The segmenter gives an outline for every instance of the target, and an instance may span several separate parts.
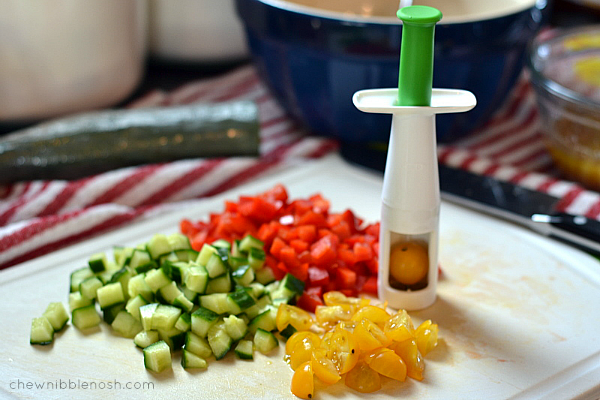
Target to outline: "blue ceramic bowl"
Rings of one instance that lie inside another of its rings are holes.
[[[351,100],[354,92],[362,89],[397,87],[402,24],[395,16],[398,0],[236,0],[237,11],[245,26],[254,64],[276,97],[293,117],[304,123],[316,134],[332,136],[348,142],[388,142],[391,116],[362,113],[355,109]],[[527,44],[545,22],[548,7],[546,0],[470,0],[471,5],[465,8],[465,1],[429,0],[414,3],[434,6],[442,11],[444,18],[437,26],[435,36],[434,87],[472,90],[478,100],[478,106],[469,113],[437,116],[438,141],[445,142],[463,136],[484,123],[501,104],[522,70]]]

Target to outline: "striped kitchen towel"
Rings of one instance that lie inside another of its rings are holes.
[[[190,104],[196,102],[216,102],[234,100],[253,100],[258,104],[261,129],[260,158],[193,159],[119,169],[75,181],[37,181],[17,183],[0,188],[0,268],[4,268],[50,252],[139,219],[152,217],[180,207],[181,202],[217,194],[268,173],[289,162],[322,156],[337,149],[338,143],[331,139],[312,136],[288,117],[263,84],[252,66],[245,66],[219,77],[189,83],[171,92],[153,91],[129,105],[133,108]],[[543,147],[537,111],[527,79],[523,78],[505,104],[484,128],[460,142],[439,147],[440,162],[510,181],[548,193],[561,198],[564,211],[600,219],[600,194],[583,189],[576,184],[560,179]]]

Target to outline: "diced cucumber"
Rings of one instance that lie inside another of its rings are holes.
[[[262,268],[264,265],[266,259],[266,255],[263,249],[261,248],[251,248],[248,253],[248,260],[249,264],[254,270],[258,270]]]
[[[205,266],[208,272],[209,278],[214,278],[225,274],[228,270],[227,266],[222,259],[218,253],[213,253],[208,260]]]
[[[254,336],[254,344],[257,350],[265,355],[280,345],[279,344],[277,339],[273,333],[262,329],[258,328]]]
[[[255,272],[255,277],[256,281],[264,285],[266,285],[276,281],[276,278],[272,270],[269,266],[263,266],[262,268],[256,271]]]
[[[115,261],[118,266],[123,266],[128,265],[135,250],[135,249],[130,247],[114,246],[113,249],[113,257]]]
[[[147,284],[145,280],[145,274],[141,274],[132,277],[128,283],[128,293],[131,298],[135,297],[140,294],[143,297],[148,301],[152,301],[154,297],[154,293],[151,289]]]
[[[161,330],[169,330],[173,328],[178,319],[181,314],[181,309],[169,305],[159,304],[152,316],[152,329]]]
[[[221,293],[225,293],[231,291],[232,287],[231,278],[228,272],[222,275],[213,279],[210,279],[207,285],[206,290],[206,294]]]
[[[159,329],[158,331],[160,339],[166,342],[173,352],[174,351],[181,349],[184,344],[185,340],[186,332],[183,332],[173,327],[173,328],[166,330]]]
[[[156,261],[152,260],[144,264],[138,265],[138,266],[134,268],[134,270],[137,274],[141,274],[154,269],[158,269],[159,267],[158,263]]]
[[[175,328],[178,329],[183,332],[190,331],[191,327],[191,314],[187,313],[182,313],[178,319],[175,325]]]
[[[81,282],[90,277],[94,276],[94,272],[87,266],[76,270],[71,273],[70,278],[70,292],[75,292],[79,291],[79,287]]]
[[[145,368],[149,370],[154,372],[159,373],[165,370],[172,368],[171,351],[169,346],[163,341],[159,341],[150,345],[143,350],[144,358],[144,364]]]
[[[234,240],[232,244],[231,251],[231,256],[237,258],[243,258],[247,259],[247,254],[241,251],[239,247],[241,241],[239,240]]]
[[[267,306],[271,304],[271,301],[268,295],[264,295],[256,301],[255,305],[252,306],[246,309],[244,312],[251,320],[267,309]]]
[[[210,310],[217,314],[223,314],[229,312],[230,306],[227,300],[229,295],[226,293],[215,293],[213,294],[205,295],[200,297],[200,306]]]
[[[244,288],[239,288],[234,291],[228,294],[228,298],[234,303],[236,307],[234,308],[230,306],[232,309],[232,314],[238,314],[255,304],[255,301],[252,296],[250,296]]]
[[[92,272],[96,273],[100,273],[108,269],[108,261],[105,253],[96,253],[91,256],[88,261],[89,268],[90,268]]]
[[[134,249],[129,262],[128,266],[138,273],[145,272],[158,264],[152,260],[149,253],[146,250]]]
[[[237,257],[229,256],[228,261],[229,266],[234,270],[245,265],[248,265],[248,259],[244,257]]]
[[[290,338],[295,332],[297,332],[296,328],[295,328],[290,324],[289,323],[286,327],[286,328],[279,332],[281,336],[285,338],[286,340]]]
[[[54,338],[54,330],[49,320],[44,316],[42,316],[37,318],[33,318],[32,321],[30,333],[30,344],[47,345],[52,343]]]
[[[231,248],[231,244],[226,240],[223,239],[219,239],[211,243],[211,246],[218,248],[224,249],[228,252],[230,252]]]
[[[154,234],[147,244],[147,248],[149,253],[152,258],[156,260],[161,256],[169,253],[172,251],[171,246],[168,239],[166,235],[162,234]]]
[[[237,341],[244,338],[248,332],[248,328],[246,323],[243,319],[239,318],[234,315],[229,316],[224,318],[224,323],[227,334],[231,337],[233,341]]]
[[[84,330],[90,328],[98,326],[101,322],[101,318],[99,314],[98,314],[94,305],[87,306],[75,309],[72,313],[72,322],[75,327],[80,330]]]
[[[102,309],[102,313],[103,319],[107,324],[112,324],[112,323],[120,311],[124,310],[125,308],[125,304],[123,303],[117,303],[119,304]]]
[[[197,293],[204,294],[206,290],[208,282],[208,273],[205,267],[201,265],[195,263],[191,263],[184,283],[187,288]]]
[[[260,240],[256,238],[251,235],[247,235],[240,241],[239,246],[239,251],[248,253],[249,252],[251,248],[263,249],[264,247],[264,243]]]
[[[148,304],[148,302],[142,295],[138,295],[135,297],[130,299],[127,303],[125,308],[127,312],[131,314],[133,318],[134,318],[138,321],[141,321],[140,311],[140,307],[141,307]]]
[[[185,262],[190,262],[194,261],[195,262],[197,258],[199,253],[191,248],[189,249],[175,250],[174,252],[178,260],[178,261]]]
[[[180,294],[172,303],[172,305],[181,309],[185,312],[191,312],[194,306],[195,305],[182,294]]]
[[[141,348],[145,348],[154,343],[159,342],[159,335],[157,331],[149,330],[151,331],[143,331],[143,330],[137,334],[134,339],[134,343]]]
[[[254,271],[250,265],[243,265],[238,268],[231,274],[235,282],[239,285],[244,286],[248,286],[254,281],[255,277]]]
[[[51,302],[47,307],[43,315],[43,316],[47,318],[51,325],[54,331],[59,331],[65,326],[69,319],[68,313],[64,306],[62,302]]]
[[[114,330],[122,336],[128,338],[134,338],[138,333],[142,331],[142,327],[141,323],[125,310],[123,310],[118,313],[111,326]]]
[[[206,360],[198,356],[191,352],[184,349],[182,353],[182,359],[181,364],[184,369],[203,369],[207,368],[208,364],[207,364]]]
[[[176,298],[183,295],[183,294],[179,289],[174,281],[172,281],[167,285],[159,289],[160,294],[165,301],[170,304],[174,302]]]
[[[205,359],[209,357],[213,354],[212,350],[208,342],[205,338],[199,336],[192,332],[187,332],[185,342],[184,348],[200,357]]]
[[[192,332],[199,336],[203,338],[207,336],[208,331],[213,325],[217,323],[218,319],[218,314],[204,307],[200,307],[196,311],[192,313],[192,324],[191,328]]]
[[[170,279],[162,268],[158,268],[160,269],[151,270],[146,273],[145,277],[145,281],[152,291],[155,293],[160,289],[165,286],[171,283],[171,279]]]
[[[206,266],[210,258],[213,254],[218,254],[217,249],[214,247],[208,244],[204,244],[200,251],[196,260],[196,261],[199,265]]]
[[[140,307],[139,312],[140,310],[140,317],[143,329],[146,330],[154,330],[153,325],[153,316],[155,312],[159,305],[158,303],[152,303]]]
[[[254,347],[253,342],[249,340],[240,340],[236,347],[234,351],[237,357],[244,360],[251,360],[253,359],[253,355]]]
[[[198,293],[184,286],[181,289],[182,292],[187,299],[193,303],[195,303],[196,300],[198,296]]]
[[[282,287],[298,295],[302,295],[305,286],[304,282],[295,277],[291,273],[287,273],[282,280],[280,284],[280,288]]]
[[[178,284],[184,284],[187,273],[189,269],[189,263],[180,261],[174,261],[176,262],[169,261],[162,263],[161,266],[169,277],[171,279]]]
[[[248,287],[252,289],[252,291],[251,295],[256,299],[258,299],[262,297],[265,293],[265,286],[258,282],[252,282]]]
[[[191,245],[189,240],[187,236],[181,233],[174,233],[167,236],[167,239],[169,243],[170,247],[172,251],[191,250]]]
[[[103,309],[125,301],[125,299],[121,284],[120,282],[116,282],[105,285],[97,290],[97,299],[100,306]]]
[[[84,280],[80,283],[79,290],[84,297],[91,299],[95,299],[97,290],[103,286],[102,281],[98,277],[94,276]]]
[[[109,283],[117,283],[117,282],[121,284],[122,292],[124,296],[124,300],[126,301],[129,299],[129,295],[128,290],[128,285],[129,281],[134,275],[132,271],[129,267],[123,267],[115,272],[112,276]]]
[[[218,360],[223,358],[231,348],[233,341],[231,337],[227,333],[223,321],[221,321],[211,327],[208,332],[207,337],[208,342],[215,357]]]
[[[251,333],[255,333],[258,329],[262,329],[266,331],[272,331],[276,329],[276,319],[277,309],[273,307],[269,307],[268,309],[252,319],[248,327]]]

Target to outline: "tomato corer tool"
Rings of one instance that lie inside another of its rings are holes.
[[[387,301],[389,306],[398,309],[415,310],[427,307],[435,302],[438,273],[438,249],[440,194],[436,147],[435,114],[465,112],[476,106],[476,97],[469,91],[449,89],[432,89],[434,38],[435,24],[443,18],[441,12],[435,8],[424,6],[409,6],[398,10],[397,15],[403,24],[400,56],[398,89],[370,89],[356,92],[353,97],[353,104],[363,112],[392,114],[392,123],[383,182],[380,237],[378,292],[381,300]],[[405,284],[396,280],[390,273],[390,256],[395,246],[402,246],[408,243],[419,243],[428,264],[425,276],[417,283]]]

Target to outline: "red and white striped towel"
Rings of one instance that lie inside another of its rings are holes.
[[[307,158],[317,158],[338,148],[335,140],[311,136],[288,117],[258,77],[253,67],[246,66],[220,77],[189,83],[170,93],[155,91],[132,103],[130,107],[162,106],[244,99],[254,100],[258,104],[261,129],[260,158],[195,159],[125,168],[74,181],[38,181],[18,183],[0,188],[0,268],[5,268],[123,225],[136,219],[152,217],[178,207],[182,201],[214,195],[273,170],[285,163]],[[560,197],[565,211],[600,218],[600,194],[583,190],[579,185],[556,178],[549,158],[542,145],[537,113],[528,82],[523,79],[505,105],[480,132],[451,146],[439,146],[439,154],[441,162],[504,179]]]

